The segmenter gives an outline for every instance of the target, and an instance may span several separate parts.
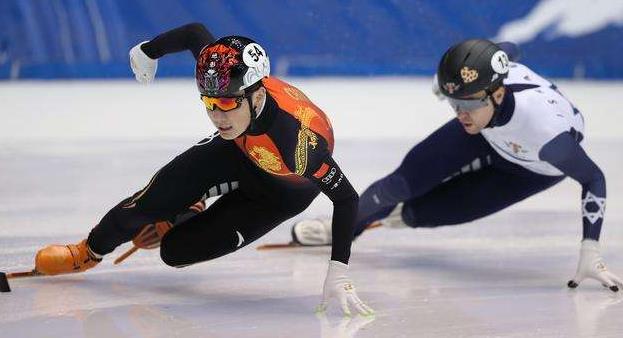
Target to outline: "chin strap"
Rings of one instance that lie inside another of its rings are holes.
[[[245,89],[245,97],[248,103],[250,112],[250,122],[248,127],[242,135],[246,134],[250,132],[254,132],[256,129],[256,121],[258,117],[257,107],[254,106],[251,98],[253,93],[262,86],[260,81],[258,85],[254,85],[250,87]],[[264,98],[264,101],[260,107],[260,113],[264,106],[266,98]]]
[[[250,94],[246,94],[245,92],[245,96],[247,100],[249,106],[250,112],[250,123],[248,128],[246,129],[249,130],[253,130],[255,126],[255,122],[257,118],[257,113],[255,107],[253,105],[251,98],[252,95]]]

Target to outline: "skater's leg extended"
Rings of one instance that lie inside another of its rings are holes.
[[[466,223],[495,213],[554,185],[562,180],[564,176],[550,176],[540,175],[518,167],[516,171],[510,172],[491,166],[482,170],[459,176],[441,185],[432,191],[420,197],[405,202],[401,213],[404,223],[412,227],[433,227]]]
[[[400,203],[425,194],[452,177],[469,171],[478,170],[489,165],[494,152],[481,135],[470,135],[464,132],[463,128],[457,119],[453,119],[412,148],[395,171],[370,185],[360,196],[357,220],[355,226],[355,236],[359,235],[372,223],[388,216],[396,207]],[[318,220],[304,220],[294,225],[292,233],[301,235],[293,236],[293,240],[304,245],[330,245],[330,227]]]
[[[372,222],[384,218],[400,203],[425,194],[455,175],[470,171],[477,170],[489,165],[490,157],[494,152],[481,135],[470,135],[465,133],[458,120],[453,119],[437,130],[409,151],[398,168],[389,175],[374,183],[364,191],[360,198],[358,219],[356,225],[355,235],[359,235]]]
[[[51,272],[55,274],[86,270],[94,265],[102,256],[111,252],[118,246],[133,239],[146,225],[164,221],[173,224],[178,215],[186,213],[193,204],[209,196],[225,193],[237,187],[237,176],[241,155],[234,143],[216,137],[207,142],[201,142],[177,157],[159,171],[144,189],[138,192],[134,196],[123,201],[110,210],[90,233],[88,239],[75,246],[79,252],[89,257],[88,264],[81,263],[81,256],[72,255],[75,250],[64,245],[53,245],[40,250],[35,261],[36,269],[42,273]]]

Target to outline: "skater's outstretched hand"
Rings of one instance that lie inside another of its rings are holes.
[[[600,282],[604,286],[614,292],[618,292],[619,287],[623,287],[623,281],[618,276],[607,270],[605,263],[600,255],[599,242],[591,239],[586,239],[582,241],[580,253],[580,258],[576,274],[574,278],[567,283],[570,288],[575,288],[584,280],[588,278],[594,279]]]
[[[325,311],[328,306],[329,302],[332,298],[336,298],[340,302],[343,313],[349,316],[351,316],[350,305],[353,305],[357,312],[363,315],[370,315],[374,314],[374,310],[362,302],[357,295],[355,288],[351,279],[347,277],[348,265],[341,262],[330,260],[327,275],[324,283],[322,300],[317,308],[317,312]]]
[[[143,42],[138,44],[131,49],[129,53],[130,63],[131,68],[134,74],[137,81],[141,83],[146,84],[153,82],[157,70],[158,60],[156,59],[152,59],[143,52],[140,46],[148,41]]]

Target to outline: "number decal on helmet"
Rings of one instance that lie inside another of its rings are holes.
[[[244,48],[243,55],[243,60],[245,64],[249,67],[257,67],[261,65],[265,62],[265,53],[263,49],[259,44],[255,43],[250,43]]]
[[[504,51],[500,50],[496,52],[492,55],[491,62],[491,66],[496,73],[501,74],[505,74],[508,72],[509,68],[509,60],[507,55]]]
[[[270,71],[270,66],[269,59],[264,50],[258,43],[250,43],[243,49],[243,62],[249,67],[243,78],[244,84],[245,87],[249,86],[265,77],[269,75]]]

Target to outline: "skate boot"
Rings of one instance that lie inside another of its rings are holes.
[[[292,242],[302,246],[315,246],[332,245],[332,228],[331,219],[312,219],[310,220],[303,220],[295,223],[291,230],[292,238]],[[384,227],[396,229],[407,227],[402,218],[403,203],[399,203],[391,212],[387,217],[373,222],[366,226],[366,229],[371,229],[379,227]]]
[[[395,229],[405,228],[408,226],[404,222],[402,217],[403,203],[399,203],[392,211],[388,216],[378,221],[381,227],[382,226]]]
[[[35,270],[40,273],[46,275],[53,275],[85,271],[97,265],[102,259],[102,257],[92,252],[88,246],[85,239],[77,244],[61,245],[50,245],[38,251],[35,258]]]
[[[332,241],[332,225],[330,219],[313,219],[309,220],[303,220],[294,224],[291,231],[293,244],[294,242],[303,246],[316,246],[331,245]]]

